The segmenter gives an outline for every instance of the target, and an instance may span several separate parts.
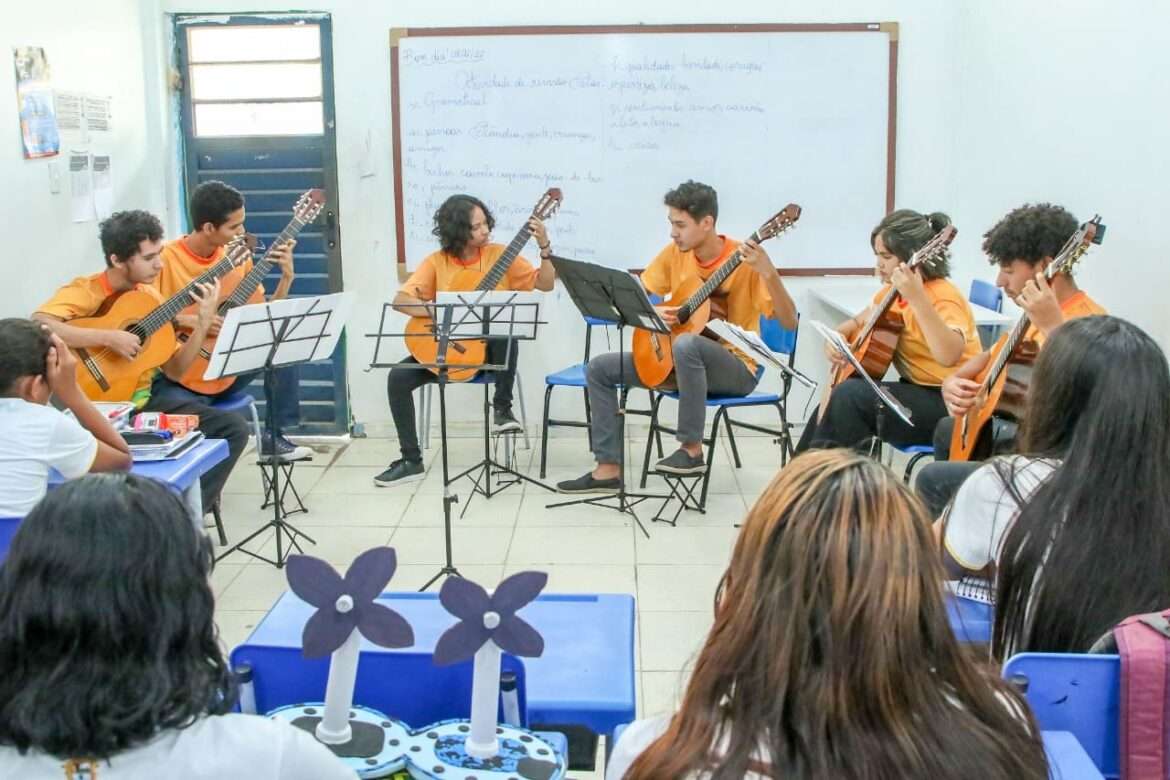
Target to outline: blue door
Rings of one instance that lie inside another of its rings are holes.
[[[242,191],[246,200],[246,228],[267,247],[291,219],[291,209],[301,194],[311,188],[324,189],[327,203],[319,218],[300,233],[295,253],[296,276],[290,294],[294,296],[319,295],[342,291],[332,76],[331,22],[328,14],[176,15],[175,20],[177,52],[182,78],[181,115],[185,160],[184,195],[204,180],[221,180]],[[296,434],[336,434],[348,431],[350,423],[343,339],[330,359],[298,367],[300,423],[284,430]],[[262,383],[258,381],[249,388],[263,410]],[[264,282],[270,293],[280,278],[277,270]]]

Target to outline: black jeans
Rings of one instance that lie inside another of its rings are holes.
[[[967,477],[982,465],[979,461],[949,461],[951,441],[956,420],[948,415],[937,423],[934,434],[935,462],[924,466],[919,472],[915,482],[915,490],[927,506],[933,517],[940,517]],[[1015,451],[1016,433],[1016,423],[993,418],[991,422],[992,436],[992,454],[1004,454]]]
[[[410,461],[422,461],[420,451],[412,392],[426,384],[437,382],[438,376],[428,369],[408,367],[418,365],[418,361],[412,356],[408,356],[389,372],[387,380],[387,394],[403,458]],[[510,411],[512,402],[519,343],[513,340],[506,370],[495,373],[494,384],[493,409],[501,411]],[[494,339],[488,342],[487,359],[491,364],[503,364],[509,341]]]
[[[867,383],[857,377],[850,377],[833,390],[823,421],[819,419],[816,411],[809,420],[795,449],[799,453],[811,448],[842,447],[867,448],[871,439],[877,435],[877,405],[880,403]],[[882,440],[901,446],[931,443],[935,424],[947,414],[939,387],[919,385],[902,380],[895,382],[882,382],[882,386],[911,412],[912,426],[908,426],[892,411],[882,410]]]
[[[205,395],[197,393],[168,379],[159,371],[152,385],[151,397],[166,403],[192,402],[210,404],[236,393],[244,391],[257,377],[263,377],[264,371],[260,370],[238,376],[233,384],[219,394]],[[273,382],[276,400],[274,412],[276,416],[276,424],[282,433],[300,422],[299,403],[299,371],[296,365],[277,367],[273,372]],[[266,415],[261,415],[261,425],[266,426]]]

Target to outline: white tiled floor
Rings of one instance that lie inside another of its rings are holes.
[[[490,588],[505,575],[530,567],[550,573],[548,592],[621,592],[637,596],[638,714],[642,716],[671,710],[685,684],[686,670],[711,625],[713,596],[746,510],[779,467],[781,450],[770,438],[741,436],[737,439],[744,467],[735,471],[726,446],[718,453],[706,515],[684,511],[676,528],[648,521],[658,502],[641,504],[638,511],[651,536],[645,539],[628,516],[595,507],[546,508],[546,504],[566,498],[522,482],[490,500],[470,495],[468,481],[455,482],[454,559],[463,574]],[[305,550],[343,569],[359,553],[380,543],[395,546],[400,564],[390,588],[397,590],[415,590],[434,574],[443,558],[441,469],[436,448],[427,453],[428,474],[424,480],[392,489],[375,488],[373,478],[397,453],[394,440],[363,439],[317,454],[313,462],[296,468],[296,483],[310,512],[289,519],[318,542]],[[286,586],[283,572],[237,552],[219,564],[213,577],[221,635],[229,648],[243,641]],[[245,456],[225,488],[224,517],[230,541],[238,540],[270,519],[270,510],[260,511],[260,477]],[[583,432],[550,441],[548,483],[581,475],[592,464]],[[451,438],[452,474],[473,463],[483,450],[479,438]],[[539,477],[539,439],[531,451],[520,449],[517,457],[527,475]],[[637,476],[644,441],[633,441],[631,471]],[[275,548],[268,533],[261,552],[271,555]],[[664,486],[652,476],[647,488],[660,493]]]

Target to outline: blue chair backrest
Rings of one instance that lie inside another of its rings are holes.
[[[417,729],[443,720],[470,717],[471,689],[473,664],[471,660],[445,667],[434,666],[432,653],[392,651],[364,652],[360,654],[355,691],[355,703],[374,708]],[[246,644],[238,647],[231,653],[232,668],[247,664],[252,666],[255,698],[258,712],[265,713],[284,705],[312,701],[324,701],[330,658],[304,659],[300,648],[251,646]],[[526,678],[522,661],[508,654],[501,654],[501,671],[515,672],[522,725],[527,726]],[[503,718],[502,706],[498,716]]]
[[[2,563],[6,557],[11,542],[23,518],[0,518],[0,563]]]
[[[969,294],[969,301],[988,309],[998,312],[1002,312],[1003,298],[1003,291],[993,284],[976,278],[972,282]]]
[[[1109,778],[1118,778],[1119,770],[1120,658],[1116,655],[1064,654],[1047,653],[1021,653],[1010,658],[1003,668],[1003,677],[1008,680],[1018,675],[1028,678],[1027,699],[1041,730],[1072,732],[1101,773]]]
[[[774,352],[791,356],[795,353],[798,328],[786,329],[777,320],[761,315],[759,323],[761,337],[765,344]]]

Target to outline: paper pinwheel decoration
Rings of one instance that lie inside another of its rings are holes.
[[[396,568],[396,553],[391,547],[377,547],[362,553],[352,564],[343,579],[328,563],[316,558],[300,555],[289,556],[287,567],[287,577],[291,590],[300,598],[317,609],[307,622],[302,634],[303,654],[306,658],[318,658],[332,653],[325,700],[325,712],[315,731],[320,741],[333,745],[349,742],[352,737],[348,714],[352,705],[361,636],[379,646],[394,648],[408,647],[414,643],[413,630],[401,615],[374,601],[391,579]]]
[[[520,656],[535,657],[543,654],[544,642],[537,630],[514,613],[537,597],[547,582],[547,574],[540,572],[521,572],[502,581],[491,596],[480,585],[459,577],[448,577],[440,592],[440,603],[460,621],[440,636],[434,652],[434,662],[438,665],[451,664],[474,657],[474,664],[470,731],[465,744],[466,753],[479,759],[495,756],[500,749],[496,734],[501,650]]]

